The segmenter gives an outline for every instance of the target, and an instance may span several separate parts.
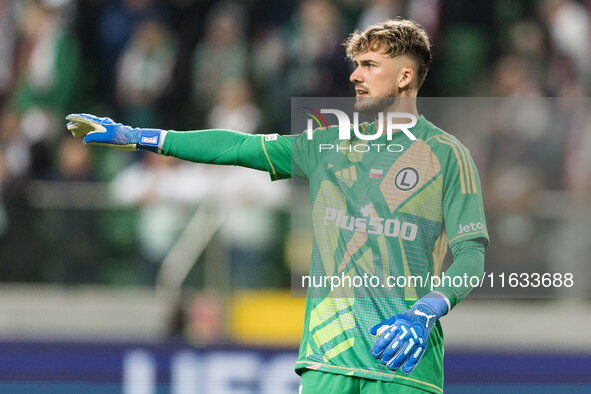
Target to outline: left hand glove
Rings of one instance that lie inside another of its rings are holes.
[[[429,335],[438,318],[446,314],[449,308],[445,298],[437,293],[431,293],[415,303],[411,309],[396,315],[374,326],[371,330],[371,334],[381,336],[370,351],[370,355],[392,370],[396,370],[402,366],[401,371],[407,374],[411,373],[425,352]]]

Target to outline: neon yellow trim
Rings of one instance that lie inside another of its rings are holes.
[[[471,160],[470,161],[470,156],[468,151],[467,148],[462,145],[457,141],[456,140],[456,144],[461,148],[466,157],[466,161],[469,169],[470,179],[469,181],[467,178],[467,182],[469,185],[471,180],[472,188],[472,193],[478,193],[475,177],[475,171],[474,166]]]
[[[471,189],[471,185],[469,179],[470,165],[466,156],[467,156],[465,149],[462,148],[458,146],[458,150],[460,151],[464,164],[466,181],[467,189],[467,193],[470,194],[472,193]],[[449,141],[453,143],[455,142],[451,141]]]
[[[441,195],[437,192],[442,189],[443,179],[441,176],[436,176],[436,178],[420,191],[416,194],[399,209],[400,212],[422,217],[435,222],[442,222]],[[430,207],[439,207],[435,209]]]
[[[296,362],[296,367],[301,363],[303,368],[318,369],[321,367],[324,367],[328,369],[342,370],[347,371],[359,372],[377,376],[390,377],[388,378],[407,380],[430,387],[442,393],[443,393],[443,389],[431,383],[426,382],[416,379],[404,376],[391,374],[383,372],[366,370],[347,367],[343,367],[335,365],[324,364],[320,363],[303,361]]]
[[[321,329],[315,332],[312,336],[317,346],[319,347],[328,342],[345,331],[351,329],[355,327],[355,321],[354,316],[352,311],[338,317],[329,324]]]
[[[435,138],[440,142],[445,144],[451,146],[456,157],[459,169],[460,175],[460,180],[461,192],[462,194],[466,194],[466,187],[464,177],[464,170],[462,160],[459,153],[458,152],[456,146],[452,143],[442,139],[438,136]]]
[[[466,149],[462,146],[455,140],[449,136],[443,135],[441,137],[446,139],[447,141],[453,143],[457,147],[461,154],[463,160],[465,171],[466,182],[467,188],[467,195],[477,191],[475,190],[471,191],[471,184],[469,179],[469,175],[473,170],[471,164],[468,159]]]
[[[331,275],[335,273],[336,264],[335,257],[335,252],[339,246],[339,240],[340,228],[324,225],[325,210],[327,206],[337,209],[346,210],[347,206],[346,199],[343,193],[339,190],[337,185],[328,180],[323,180],[318,190],[317,196],[312,209],[312,221],[314,233],[319,243],[319,251],[324,271],[327,275]]]
[[[352,337],[340,343],[325,353],[323,357],[326,362],[327,360],[327,362],[341,353],[350,348],[354,345],[354,337]]]
[[[267,152],[264,141],[264,137],[265,136],[261,135],[261,144],[265,155],[270,165],[271,169],[273,173],[273,178],[276,179],[277,177],[276,171],[275,170],[270,158]]]
[[[440,136],[440,135],[444,135],[442,134],[438,134],[438,135],[434,135],[430,137],[425,140],[426,143],[430,141],[432,139]]]
[[[354,303],[354,299],[350,298],[340,298],[328,297],[321,302],[311,311],[310,318],[309,330],[312,330],[318,326],[325,322],[336,313],[349,307]]]
[[[476,170],[473,169],[474,166],[473,166],[471,162],[470,168],[471,180],[473,187],[473,188],[474,193],[479,193],[476,182],[475,175]]]
[[[446,136],[442,135],[441,137],[445,137],[448,141],[455,144],[462,153],[466,167],[466,182],[468,186],[468,194],[473,193],[478,193],[477,185],[475,175],[475,170],[468,151],[467,148],[462,145],[456,140],[450,136]],[[472,189],[470,192],[470,184]]]

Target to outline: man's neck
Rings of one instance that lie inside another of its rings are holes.
[[[377,130],[380,126],[379,121],[381,117],[383,125],[382,126],[382,130],[385,130],[386,124],[388,117],[388,113],[406,113],[414,115],[418,119],[419,116],[416,103],[416,96],[409,97],[398,97],[391,106],[383,111],[383,116],[380,117],[378,113],[374,118]],[[393,118],[394,123],[403,124],[408,123],[408,118]]]

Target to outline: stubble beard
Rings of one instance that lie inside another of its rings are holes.
[[[393,107],[397,99],[397,93],[395,89],[383,97],[356,97],[356,101],[354,106],[354,110],[362,114],[370,116],[376,116],[378,113],[383,112]]]

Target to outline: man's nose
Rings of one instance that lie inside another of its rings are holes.
[[[360,71],[359,67],[357,67],[352,73],[349,78],[352,83],[362,82],[362,74]]]

